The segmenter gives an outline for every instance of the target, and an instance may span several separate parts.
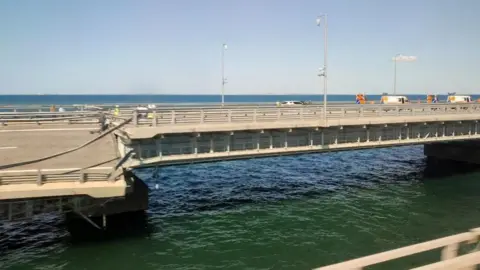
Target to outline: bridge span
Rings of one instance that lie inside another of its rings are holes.
[[[0,152],[0,200],[82,196],[93,198],[122,198],[132,191],[132,168],[155,167],[181,164],[321,152],[338,151],[420,144],[429,145],[425,149],[427,155],[445,159],[452,158],[470,162],[480,162],[473,156],[462,152],[474,153],[479,144],[471,143],[466,146],[464,142],[480,139],[479,127],[480,104],[414,104],[399,106],[358,105],[350,106],[331,106],[324,112],[322,106],[307,106],[275,107],[267,106],[223,108],[219,107],[168,109],[160,109],[146,113],[126,111],[108,112],[18,113],[0,113]]]
[[[480,163],[479,124],[480,116],[480,104],[415,104],[399,106],[358,105],[352,106],[331,106],[325,112],[321,106],[278,107],[264,106],[249,107],[160,109],[148,112],[133,111],[38,113],[0,113],[0,202],[0,219],[10,220],[28,218],[36,214],[47,212],[74,212],[95,226],[105,226],[109,215],[125,212],[145,211],[148,206],[148,187],[132,173],[132,169],[144,167],[157,167],[181,164],[321,152],[351,150],[406,145],[425,144],[425,155],[434,158]]]
[[[332,107],[325,114],[321,107],[309,106],[282,108],[277,107],[225,109],[160,110],[146,117],[133,116],[132,122],[116,132],[118,150],[121,155],[131,152],[135,153],[127,164],[131,168],[205,162],[318,152],[338,151],[419,144],[426,144],[480,139],[478,131],[478,123],[480,107],[475,104],[462,106],[440,105],[379,106],[364,106]]]

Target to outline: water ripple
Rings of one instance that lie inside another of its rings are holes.
[[[455,179],[424,179],[423,172],[425,162],[421,146],[392,148],[235,161],[141,170],[137,172],[150,188],[149,224],[155,228],[148,236],[140,236],[116,241],[77,245],[70,242],[61,218],[43,216],[42,221],[2,224],[0,228],[0,269],[124,269],[128,264],[144,269],[306,269],[384,250],[470,228],[480,224],[478,198],[480,183],[474,180],[476,176],[462,176]]]

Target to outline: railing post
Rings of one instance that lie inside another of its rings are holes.
[[[156,111],[151,112],[153,113],[153,115],[152,119],[153,123],[152,123],[155,128],[157,125],[157,115]]]
[[[175,112],[173,109],[171,112],[171,124],[175,124],[176,122]]]
[[[43,183],[43,177],[42,173],[40,169],[37,169],[37,180],[36,182],[38,186],[41,186]]]
[[[86,179],[86,175],[84,171],[80,171],[79,180],[80,183],[85,183]]]
[[[203,109],[201,109],[200,114],[200,119],[201,117],[200,122],[200,123],[204,123],[205,114]]]
[[[281,116],[281,113],[280,108],[277,108],[277,121],[280,120]]]
[[[231,109],[228,109],[228,121],[229,123],[232,122],[232,113]]]
[[[136,110],[134,110],[133,113],[133,122],[136,127],[138,124],[138,114]]]
[[[400,114],[399,106],[396,106],[395,108],[397,115],[401,115]]]
[[[441,261],[451,259],[456,257],[457,255],[459,244],[457,243],[455,243],[444,247],[442,250],[441,255]]]
[[[257,120],[257,109],[255,108],[253,112],[253,122],[256,122]]]
[[[304,109],[302,106],[300,109],[300,119],[303,120],[304,120]]]

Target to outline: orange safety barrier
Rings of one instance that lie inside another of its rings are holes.
[[[434,96],[432,95],[427,95],[427,103],[432,103],[432,102],[434,98]]]
[[[364,94],[357,94],[356,97],[356,103],[359,104],[365,104],[366,102],[366,98]]]

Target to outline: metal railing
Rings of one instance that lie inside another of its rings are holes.
[[[222,123],[257,122],[267,122],[301,120],[313,120],[351,118],[376,117],[413,116],[429,115],[452,114],[467,114],[480,113],[480,104],[410,104],[397,106],[385,105],[364,105],[342,106],[328,106],[326,113],[326,118],[322,106],[304,106],[280,107],[270,106],[250,108],[195,108],[168,110],[159,109],[146,112],[132,111],[134,112],[122,111],[116,116],[134,116],[133,124],[137,126],[147,125],[150,126],[180,124],[199,124]]]
[[[66,110],[69,111],[108,110],[113,109],[117,106],[121,109],[127,109],[134,110],[138,105],[147,106],[146,102],[140,102],[138,103],[109,103],[87,104],[70,104],[56,105],[56,110],[61,107]],[[184,102],[180,103],[147,103],[154,105],[160,109],[196,108],[220,108],[223,106],[218,102]],[[0,104],[0,112],[49,112],[51,104],[8,105],[4,105]],[[276,102],[230,102],[224,104],[224,107],[232,108],[233,107],[251,107],[274,106]],[[350,101],[330,101],[328,105],[343,104],[355,104],[354,100]],[[317,105],[323,102],[312,102]]]
[[[209,107],[165,108],[146,111],[139,111],[129,108],[120,109],[117,113],[110,111],[106,113],[112,120],[133,117],[132,123],[137,126],[151,126],[177,124],[195,124],[253,122],[267,122],[301,120],[310,120],[373,117],[415,116],[424,115],[455,114],[465,114],[480,113],[480,104],[474,103],[470,104],[414,104],[391,106],[393,105],[332,105],[327,108],[326,117],[322,106],[315,105],[297,106],[262,106],[258,105],[238,107]],[[6,112],[0,113],[0,124],[29,123],[65,122],[70,123],[97,123],[101,112],[81,111],[69,111],[65,112]]]
[[[19,123],[50,123],[54,122],[77,123],[98,123],[98,119],[100,115],[98,112],[4,112],[0,114],[0,125],[12,124]]]
[[[467,232],[430,241],[412,245],[372,255],[348,261],[314,269],[315,270],[328,270],[361,269],[365,267],[400,258],[436,249],[442,248],[441,255],[441,262],[423,266],[415,269],[472,269],[472,270],[477,268],[466,268],[480,264],[480,241],[480,227]],[[459,256],[458,252],[460,245],[465,243],[472,244],[477,244],[476,248],[468,254]]]
[[[110,170],[102,169],[103,170],[89,169],[84,170],[60,169],[54,170],[32,170],[10,171],[0,171],[0,185],[34,184],[40,186],[47,183],[51,183],[68,182],[72,183],[74,182],[81,183],[97,181],[115,181],[116,179],[110,177]]]

